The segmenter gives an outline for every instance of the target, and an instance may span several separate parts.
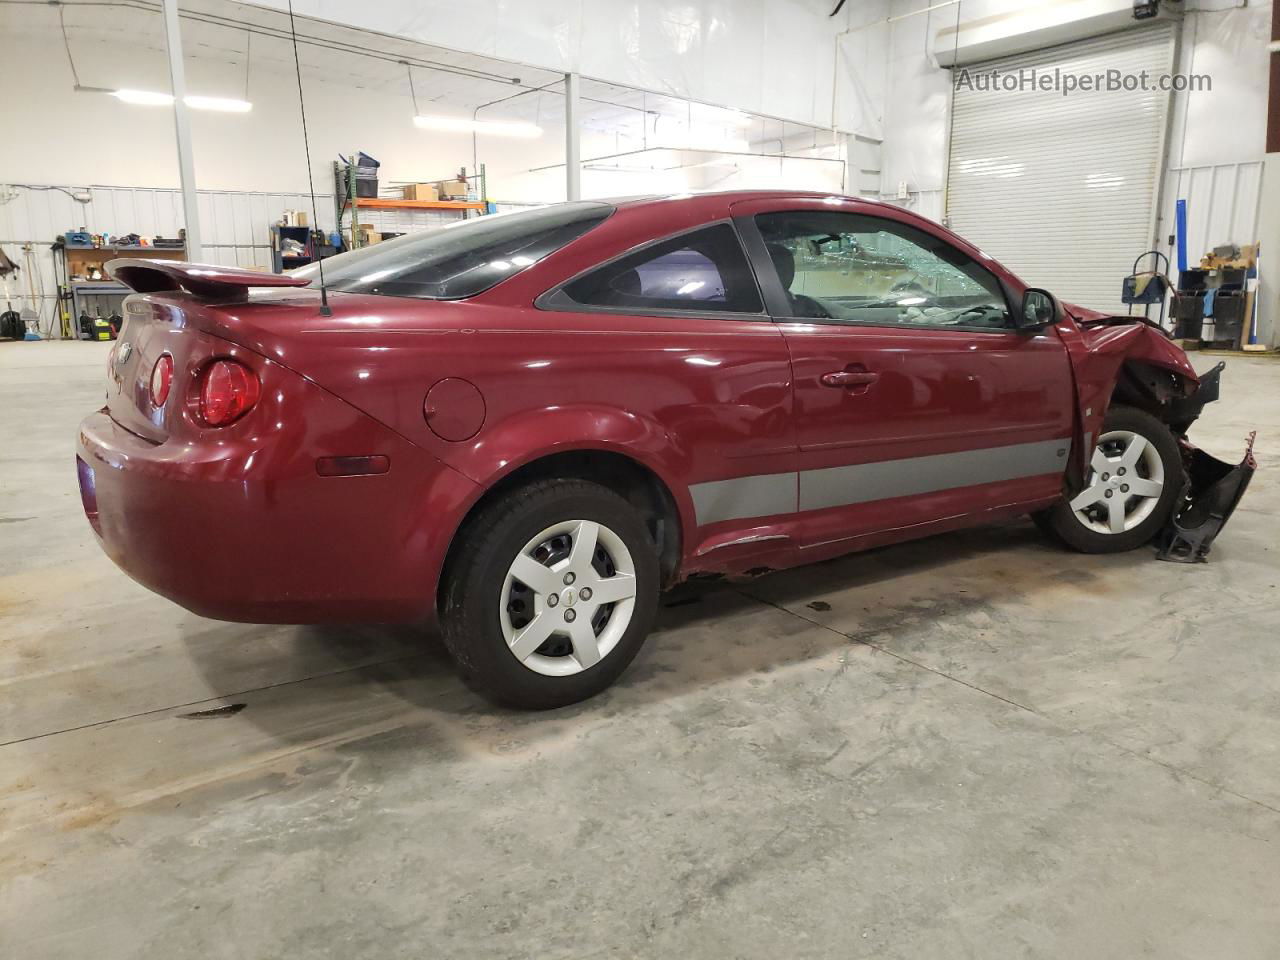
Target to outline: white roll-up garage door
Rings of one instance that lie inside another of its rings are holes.
[[[961,84],[955,89],[947,204],[950,226],[1031,284],[1047,288],[1061,298],[1092,309],[1123,313],[1120,288],[1138,254],[1152,247],[1169,93],[1154,88],[1161,76],[1171,73],[1174,57],[1174,24],[1161,23],[967,67],[971,78],[995,69],[1004,75],[1035,69],[1040,76],[1061,74],[1137,76],[1146,70],[1152,89],[1062,92],[1026,89],[981,90]]]

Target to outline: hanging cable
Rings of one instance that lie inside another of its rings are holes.
[[[411,65],[406,60],[399,61],[405,65],[408,79],[415,116],[418,116],[420,112],[418,106],[412,73]]]
[[[288,10],[290,22],[290,29],[293,36],[293,50],[298,91],[309,187],[312,203],[314,221],[317,231],[320,227],[318,209],[314,187],[312,166],[310,157],[302,79],[296,34],[294,27],[293,0],[288,0]],[[328,303],[324,275],[323,258],[318,256],[316,261],[319,274],[321,300],[320,315],[331,316],[332,312]]]
[[[250,103],[250,76],[251,54],[251,45],[252,33],[246,30],[245,72],[245,89],[244,100]]]
[[[61,31],[71,71],[73,75],[73,80],[76,87],[80,87],[80,82],[74,61],[71,53],[67,31],[65,24],[65,8],[59,5],[58,12]]]

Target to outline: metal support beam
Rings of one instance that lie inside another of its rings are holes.
[[[566,200],[581,200],[580,132],[578,123],[580,98],[580,77],[575,73],[565,73],[565,108],[566,142],[565,164],[566,168]]]
[[[185,79],[177,0],[162,0],[175,123],[176,137],[183,202],[187,259],[200,262],[203,256],[200,240],[199,217],[188,110],[185,100]]]

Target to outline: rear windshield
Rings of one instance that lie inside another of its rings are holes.
[[[515,213],[485,216],[458,222],[442,228],[409,234],[324,260],[325,287],[333,291],[429,299],[459,299],[474,296],[536,263],[605,220],[616,209],[609,204],[596,202],[568,202]],[[320,267],[313,263],[292,272],[293,276],[308,278],[317,287]]]

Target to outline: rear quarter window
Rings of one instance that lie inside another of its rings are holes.
[[[602,307],[630,313],[665,312],[761,313],[763,308],[752,272],[732,226],[722,222],[651,244],[602,266],[566,284],[548,305],[555,306],[572,305]]]
[[[407,235],[323,260],[324,285],[331,291],[441,300],[462,299],[476,295],[529,267],[599,225],[615,211],[613,205],[596,202],[570,202],[509,214],[493,215],[463,221],[441,228]],[[320,264],[310,264],[292,273],[312,280],[313,287],[320,282]]]

